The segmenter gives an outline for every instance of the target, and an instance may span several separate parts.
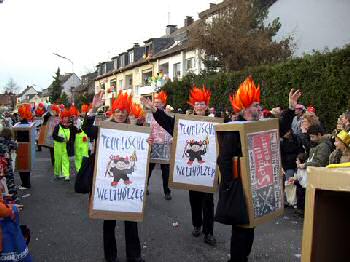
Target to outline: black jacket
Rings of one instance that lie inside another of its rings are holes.
[[[280,145],[281,155],[282,166],[284,170],[292,169],[296,169],[297,168],[296,164],[296,160],[297,156],[299,153],[303,153],[305,152],[301,144],[296,135],[292,134],[291,138],[282,138],[281,141]]]

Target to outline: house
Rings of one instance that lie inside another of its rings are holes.
[[[172,80],[179,79],[188,73],[193,73],[198,74],[204,67],[197,50],[191,50],[187,43],[188,30],[196,23],[192,17],[186,17],[184,21],[184,26],[178,29],[176,25],[167,25],[164,35],[158,38],[151,38],[143,42],[142,46],[136,43],[133,47],[110,59],[112,60],[97,64],[97,76],[95,80],[95,93],[104,90],[105,94],[105,104],[109,106],[113,97],[120,90],[124,90],[134,95],[134,99],[137,100],[142,96],[148,96],[155,92],[157,87],[163,84],[168,79]],[[153,76],[158,76],[158,81],[154,80]]]
[[[89,94],[87,95],[95,94],[95,79],[97,75],[97,72],[92,72],[94,73],[89,73],[81,76],[81,84],[75,88],[73,90],[73,97],[75,97],[81,94]]]
[[[59,78],[61,83],[62,88],[62,92],[65,92],[69,99],[73,101],[73,90],[77,88],[77,87],[81,85],[81,81],[79,77],[74,73],[67,73],[63,75],[62,76],[61,74]],[[47,89],[43,89],[42,92],[42,99],[46,101],[48,101],[52,88],[52,83]]]
[[[38,95],[38,91],[35,90],[33,86],[27,86],[25,90],[20,94],[17,97],[17,103],[27,103],[37,95]]]
[[[16,94],[8,93],[4,93],[6,94],[0,94],[0,107],[3,107],[14,108],[16,104],[17,98]]]

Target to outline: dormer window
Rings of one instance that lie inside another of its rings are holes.
[[[129,51],[128,56],[129,54],[129,62],[130,64],[134,62],[134,51]]]

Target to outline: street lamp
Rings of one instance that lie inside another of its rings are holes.
[[[72,60],[59,54],[55,53],[52,54],[60,58],[67,60],[71,63],[72,67],[72,73],[74,73],[74,69],[73,66],[74,68]]]

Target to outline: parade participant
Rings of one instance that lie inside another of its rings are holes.
[[[151,130],[151,134],[149,138],[150,144],[165,144],[170,147],[172,143],[172,136],[158,124],[156,120],[153,117],[150,124]],[[170,164],[160,164],[162,172],[163,189],[166,201],[172,199],[171,195],[171,191],[168,186],[169,175],[170,169]],[[167,100],[167,95],[163,90],[157,94],[154,95],[153,105],[159,110],[164,110]],[[153,170],[155,166],[155,163],[149,163],[149,173],[147,183],[147,188],[146,193],[149,194],[149,181]]]
[[[68,152],[70,151],[69,147],[71,146],[72,142],[72,138],[70,130],[70,124],[69,120],[70,116],[70,112],[68,110],[64,110],[64,111],[60,113],[60,122],[54,129],[52,136],[54,140],[54,174],[55,178],[64,178],[66,182],[70,180],[70,165],[69,156]]]
[[[42,126],[43,120],[42,118],[46,111],[45,108],[45,104],[41,102],[40,102],[34,112],[35,112],[35,115],[36,119],[34,120],[36,128],[36,137],[37,151],[41,151],[41,147],[42,146],[38,145],[38,140],[41,124]]]
[[[218,163],[222,179],[220,185],[220,193],[232,187],[242,189],[237,191],[243,192],[243,187],[240,178],[234,177],[233,166],[233,158],[242,156],[239,132],[222,132],[222,136],[219,140],[219,150]],[[237,217],[235,221],[226,221],[232,225],[231,246],[230,250],[231,258],[228,262],[243,262],[248,261],[248,257],[251,251],[254,239],[254,228],[242,227],[240,225],[245,224],[249,224],[248,214],[245,205],[244,193],[236,195],[232,201],[239,207],[245,207],[245,210],[240,210],[241,217]],[[246,121],[258,121],[261,115],[260,100],[260,88],[257,89],[251,76],[242,83],[234,96],[230,98],[232,106],[235,112],[239,114],[239,120]],[[289,94],[289,109],[284,111],[281,115],[280,132],[284,130],[290,130],[292,121],[294,116],[294,109],[301,94],[298,89],[297,91],[292,90]]]
[[[18,112],[20,119],[20,125],[28,125],[30,120],[31,122],[33,118],[33,116],[31,110],[31,105],[29,104],[24,104],[19,107]],[[19,172],[22,184],[19,188],[19,189],[23,190],[27,189],[31,187],[30,178],[30,172]],[[18,132],[17,137],[17,141],[27,141],[28,139],[25,134],[22,134],[22,132]]]
[[[201,228],[204,235],[204,242],[212,246],[216,245],[216,240],[213,235],[214,215],[214,211],[213,194],[194,191],[190,190],[189,193],[189,197],[192,214],[192,223],[194,228],[191,234],[195,237],[199,237],[201,234]],[[195,115],[205,116],[210,101],[211,93],[209,90],[204,87],[201,89],[194,86],[190,93],[190,95],[188,103],[193,107]],[[163,111],[157,108],[149,99],[141,98],[141,102],[152,111],[154,118],[161,127],[163,128],[172,136],[176,119],[168,115]]]
[[[76,173],[78,173],[81,167],[83,157],[88,157],[89,155],[89,143],[88,138],[86,134],[81,128],[82,124],[82,120],[77,116],[79,116],[79,112],[78,111],[75,107],[71,106],[70,111],[71,116],[74,116],[75,136],[74,140],[75,142],[74,153],[75,151],[75,165]],[[86,113],[88,108],[81,108],[84,109],[86,115]]]
[[[80,116],[84,119],[88,112],[90,108],[89,109],[89,105],[85,104],[84,103],[81,107],[80,114]]]
[[[141,248],[139,239],[137,222],[128,221],[124,221],[125,229],[126,254],[128,262],[142,262],[146,261],[141,257]],[[109,262],[113,262],[117,261],[117,248],[115,234],[116,220],[104,220],[103,225],[103,243],[105,260]],[[132,101],[132,97],[127,94],[120,91],[118,97],[113,102],[111,110],[112,115],[108,121],[116,123],[123,123],[128,124]],[[91,140],[96,140],[97,138],[98,127],[93,125],[94,119],[93,116],[84,121],[83,129],[88,135]],[[101,93],[96,95],[92,104],[92,114],[96,113],[98,108],[102,105],[102,99],[103,93]]]
[[[42,103],[39,103],[35,111],[35,116],[38,117],[42,117],[45,113],[46,112],[44,103],[40,102]]]
[[[53,105],[50,106],[48,111],[44,114],[43,119],[43,125],[46,125],[50,118],[51,117],[58,117],[60,113],[60,109],[58,105],[53,104]],[[54,166],[54,148],[52,147],[47,147],[49,148],[51,161],[52,166]]]

